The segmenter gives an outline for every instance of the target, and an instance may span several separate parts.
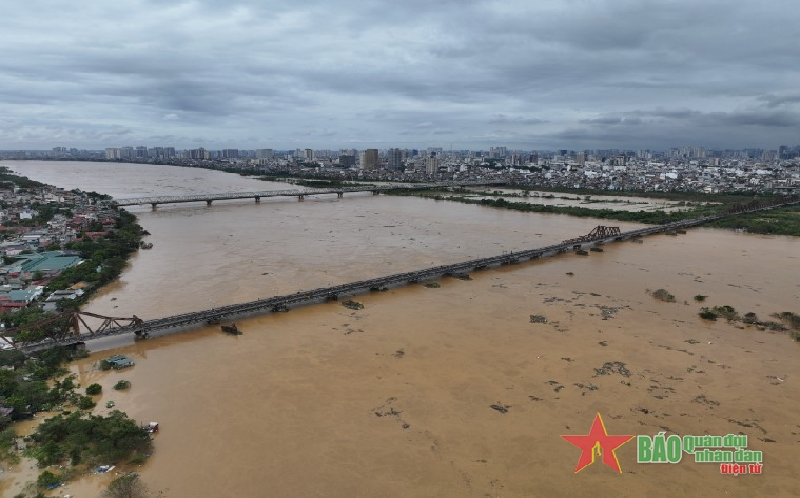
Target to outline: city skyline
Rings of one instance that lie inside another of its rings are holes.
[[[500,4],[480,1],[440,2],[305,3],[271,2],[269,7],[202,0],[165,6],[145,1],[79,3],[66,10],[45,0],[33,0],[7,14],[0,77],[4,91],[0,101],[0,149],[48,149],[56,145],[92,149],[129,144],[162,144],[178,148],[303,149],[432,148],[481,150],[500,144],[516,149],[572,150],[606,148],[663,150],[683,143],[714,149],[775,148],[800,142],[799,35],[794,28],[800,8],[789,1],[675,2],[610,1],[506,2]]]

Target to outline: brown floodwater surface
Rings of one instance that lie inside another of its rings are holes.
[[[677,496],[739,497],[800,495],[794,463],[800,455],[798,346],[786,333],[773,333],[740,323],[699,319],[700,307],[728,305],[767,321],[773,312],[800,311],[800,240],[698,228],[679,236],[651,236],[642,243],[616,243],[584,258],[573,254],[473,273],[470,281],[442,278],[438,289],[412,285],[354,297],[366,306],[357,312],[331,302],[236,321],[244,335],[228,336],[214,326],[133,343],[129,338],[90,344],[94,348],[113,347],[70,366],[82,385],[101,383],[98,414],[109,399],[137,421],[159,420],[153,455],[136,470],[151,488],[171,497],[216,496],[378,497]],[[544,245],[586,233],[603,221],[510,211],[406,197],[347,195],[344,199],[317,198],[221,203],[134,209],[155,248],[136,254],[118,282],[101,291],[86,308],[94,312],[150,318]],[[601,458],[577,474],[573,472],[582,452],[560,436],[587,434],[598,411],[609,434],[749,435],[748,448],[764,452],[763,475],[721,475],[718,464],[695,463],[689,454],[677,465],[638,464],[635,439],[616,450],[622,475],[603,465]],[[284,187],[229,174],[163,166],[20,162],[7,165],[31,178],[66,187],[108,192],[118,196]],[[91,475],[68,484],[59,493],[95,497],[110,477]],[[13,496],[35,473],[29,461],[0,480],[2,496]],[[93,363],[113,353],[132,355],[137,365],[122,371],[99,372]],[[675,302],[661,302],[648,293],[663,287],[675,296]],[[111,389],[120,378],[132,381],[127,393]],[[624,369],[602,370],[607,362],[624,362]],[[547,323],[532,323],[529,315],[544,315]],[[509,407],[504,414],[489,405]]]

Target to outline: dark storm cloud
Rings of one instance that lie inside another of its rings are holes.
[[[0,64],[0,149],[62,146],[99,147],[137,144],[222,147],[337,147],[352,143],[442,145],[442,140],[476,148],[502,144],[521,148],[608,147],[655,148],[686,144],[725,147],[766,146],[797,142],[800,33],[795,28],[800,10],[795,2],[777,0],[764,4],[749,0],[717,1],[566,0],[538,1],[331,1],[230,3],[222,0],[82,2],[65,7],[56,1],[32,0],[5,12]]]

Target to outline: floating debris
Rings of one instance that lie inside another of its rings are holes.
[[[343,306],[349,309],[355,310],[359,310],[364,309],[364,305],[361,303],[356,301],[350,300],[349,300],[342,303]]]
[[[621,375],[625,377],[630,377],[631,373],[626,367],[624,363],[619,361],[605,362],[602,367],[598,368],[594,368],[596,373],[595,377],[601,375],[608,375],[616,373]]]
[[[530,315],[530,323],[547,323],[547,318],[542,315]]]
[[[496,404],[489,405],[491,406],[489,407],[501,413],[507,413],[511,407],[511,405],[505,405],[498,401]]]

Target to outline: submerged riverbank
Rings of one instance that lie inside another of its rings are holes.
[[[707,202],[689,202],[684,209],[675,208],[668,210],[647,210],[613,209],[577,206],[558,206],[526,201],[507,200],[506,197],[512,198],[524,196],[523,191],[516,195],[504,196],[498,193],[493,198],[475,198],[473,193],[465,192],[454,192],[450,190],[430,190],[426,191],[387,191],[387,195],[423,197],[466,204],[474,204],[523,212],[565,214],[571,216],[637,222],[648,224],[666,224],[681,220],[708,216],[724,212],[745,198],[750,202],[761,199],[765,202],[780,200],[782,196],[751,197],[723,195],[709,196]],[[749,233],[800,236],[800,205],[781,207],[765,212],[745,214],[722,220],[710,222],[708,226],[733,229]],[[687,198],[697,199],[696,194]],[[585,199],[585,203],[590,203],[592,199]]]

